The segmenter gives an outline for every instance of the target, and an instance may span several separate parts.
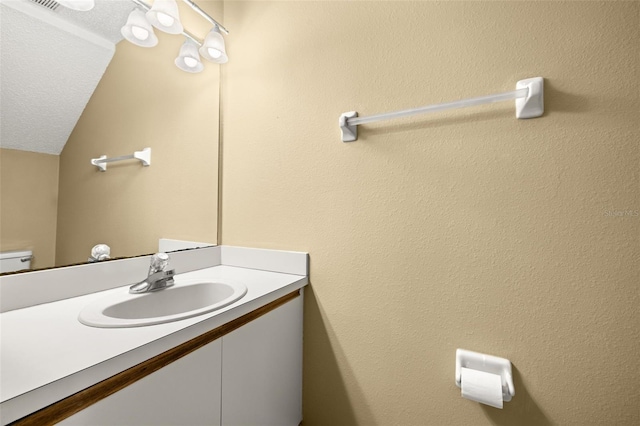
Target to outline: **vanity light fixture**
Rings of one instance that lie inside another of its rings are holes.
[[[154,47],[159,42],[150,23],[147,20],[145,16],[145,12],[136,8],[129,15],[126,24],[121,29],[121,33],[128,41],[141,47]]]
[[[220,64],[228,62],[228,58],[226,54],[225,44],[224,39],[217,25],[216,25],[208,33],[199,50],[200,54],[206,59],[212,62]]]
[[[210,16],[191,0],[182,0],[189,6],[212,24],[213,27],[202,42],[184,29],[180,21],[178,8],[175,0],[155,0],[152,7],[142,0],[130,0],[145,10],[136,9],[130,14],[126,24],[121,31],[124,37],[129,41],[141,47],[154,47],[158,41],[153,31],[152,26],[171,34],[183,34],[187,40],[183,44],[175,61],[176,66],[185,72],[196,73],[202,71],[203,67],[198,50],[203,57],[213,63],[222,64],[228,62],[224,39],[221,33],[230,34],[227,29]]]
[[[94,8],[95,4],[94,0],[56,0],[56,2],[65,7],[72,10],[81,11],[88,11]]]
[[[177,67],[184,71],[192,73],[197,73],[202,71],[204,67],[200,59],[198,52],[198,45],[191,39],[187,38],[181,47],[178,57],[174,60]]]
[[[151,8],[147,11],[146,16],[147,19],[151,25],[160,30],[170,34],[179,34],[183,32],[183,27],[180,21],[178,7],[175,0],[155,0]]]

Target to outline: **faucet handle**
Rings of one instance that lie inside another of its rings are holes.
[[[160,252],[155,254],[152,256],[149,271],[149,275],[157,272],[162,271],[166,268],[169,262],[169,255],[165,253]]]

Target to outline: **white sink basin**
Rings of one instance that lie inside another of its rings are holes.
[[[141,294],[130,294],[127,287],[120,293],[104,297],[93,302],[85,307],[80,313],[78,318],[80,322],[88,326],[108,328],[145,326],[175,321],[208,313],[226,306],[242,298],[248,290],[244,284],[227,280],[222,281],[188,280],[176,280],[175,285],[163,290]]]

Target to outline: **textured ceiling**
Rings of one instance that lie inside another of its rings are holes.
[[[1,39],[0,84],[0,147],[59,155],[116,50],[115,45],[121,38],[120,29],[134,5],[130,0],[96,0],[96,7],[88,12],[72,11],[61,6],[54,10],[50,10],[26,0],[2,0],[0,17]]]

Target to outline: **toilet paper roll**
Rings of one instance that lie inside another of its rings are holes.
[[[462,367],[461,370],[461,393],[462,397],[487,405],[502,409],[503,407],[502,384],[501,376],[499,375]]]

